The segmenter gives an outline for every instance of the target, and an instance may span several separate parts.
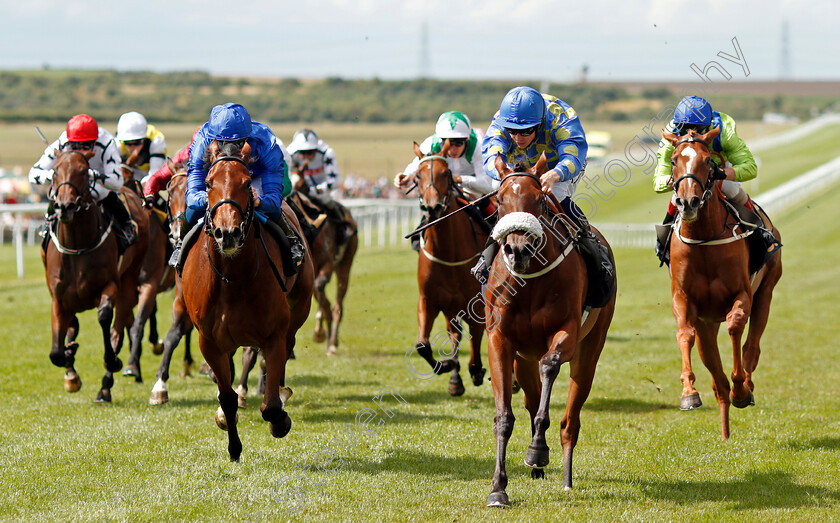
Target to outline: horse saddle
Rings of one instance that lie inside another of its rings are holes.
[[[327,214],[314,204],[310,199],[303,196],[297,191],[293,191],[286,200],[298,218],[307,241],[312,244],[320,232],[327,218]]]
[[[755,209],[750,217],[758,223],[751,222],[730,202],[724,199],[724,203],[731,214],[738,219],[740,224],[744,229],[754,231],[746,238],[749,255],[749,273],[754,276],[767,263],[774,253],[782,247],[781,243],[777,241],[772,232],[773,226],[767,214],[757,203],[753,201]]]

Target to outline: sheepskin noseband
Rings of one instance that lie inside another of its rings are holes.
[[[540,221],[532,214],[525,212],[512,212],[502,217],[497,223],[491,234],[492,238],[499,243],[503,243],[508,234],[517,231],[521,231],[538,238],[542,238],[544,232]]]

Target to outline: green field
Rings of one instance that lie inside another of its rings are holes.
[[[274,441],[259,414],[257,396],[239,416],[244,449],[241,464],[228,463],[226,436],[213,423],[216,388],[205,376],[177,378],[182,349],[176,351],[168,405],[153,408],[147,402],[158,360],[147,348],[142,361],[146,384],[118,376],[112,406],[92,403],[103,371],[101,341],[93,310],[82,315],[77,367],[85,385],[78,394],[66,394],[62,387],[62,370],[50,365],[49,301],[37,248],[26,248],[26,279],[15,279],[13,247],[0,247],[0,320],[5,341],[0,350],[0,401],[11,413],[0,427],[0,518],[7,520],[233,520],[532,521],[537,519],[694,521],[833,520],[840,518],[840,479],[836,472],[840,447],[840,371],[836,362],[840,230],[839,187],[815,197],[807,206],[774,218],[783,234],[784,275],[777,289],[756,375],[756,407],[731,412],[732,438],[723,444],[709,375],[695,355],[696,383],[706,405],[695,412],[677,410],[681,387],[667,272],[659,268],[650,250],[619,249],[616,253],[619,282],[618,306],[590,397],[583,411],[581,436],[575,456],[574,491],[563,492],[560,472],[559,417],[565,402],[566,378],[559,379],[552,402],[554,424],[547,434],[554,458],[544,481],[533,481],[522,461],[530,433],[520,394],[514,398],[516,424],[508,453],[510,510],[484,509],[494,465],[493,406],[490,383],[468,388],[463,398],[449,398],[444,377],[422,382],[407,373],[403,357],[416,337],[416,254],[410,250],[364,251],[358,256],[347,301],[340,356],[327,359],[323,346],[311,342],[311,320],[298,335],[298,359],[289,363],[287,384],[295,391],[288,408],[294,424],[288,437]],[[406,400],[374,435],[356,435],[357,446],[336,446],[336,441],[348,441],[347,427],[383,387],[391,387]],[[334,475],[317,470],[322,450],[335,450]],[[637,212],[613,210],[633,200],[621,192],[609,206],[611,215],[636,217]],[[638,184],[626,189],[661,211],[661,204]],[[170,293],[161,297],[159,317],[164,330],[169,324]],[[297,477],[275,492],[277,481],[289,475]],[[292,511],[306,495],[304,506],[293,516]]]

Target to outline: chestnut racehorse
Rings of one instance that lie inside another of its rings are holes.
[[[129,247],[120,259],[112,221],[106,220],[92,194],[92,183],[88,161],[94,151],[58,152],[50,195],[56,217],[49,230],[51,240],[42,255],[46,273],[46,281],[52,297],[52,344],[50,359],[54,365],[65,368],[65,390],[76,393],[82,385],[74,366],[79,324],[76,316],[79,312],[96,307],[103,338],[106,373],[102,380],[102,386],[96,398],[96,402],[110,402],[113,374],[123,367],[115,343],[124,329],[132,323],[132,310],[137,302],[137,282],[149,240],[148,219],[136,194],[126,188],[122,190],[137,226],[138,240]]]
[[[418,281],[419,291],[418,314],[419,334],[415,350],[433,367],[435,375],[450,372],[449,394],[458,397],[465,392],[460,374],[457,353],[462,335],[462,320],[469,326],[470,355],[469,370],[474,386],[481,385],[486,371],[483,367],[480,353],[484,327],[482,319],[481,286],[469,271],[487,240],[487,232],[470,219],[466,212],[461,212],[425,230],[421,239],[421,247],[418,262]],[[420,195],[421,209],[430,222],[463,206],[457,197],[455,186],[446,160],[449,144],[447,140],[439,153],[425,156],[415,142],[413,151],[421,159],[415,178]],[[433,355],[430,337],[435,318],[442,312],[447,322],[448,339],[454,347],[451,357],[438,361]]]
[[[692,131],[682,137],[663,132],[663,137],[675,146],[672,158],[672,175],[678,215],[670,243],[672,304],[677,326],[677,340],[682,356],[681,380],[683,384],[681,409],[688,410],[701,406],[699,395],[694,386],[695,377],[691,367],[690,354],[696,339],[702,361],[712,374],[714,391],[720,407],[722,439],[729,438],[729,404],[742,408],[754,404],[752,375],[757,365],[760,353],[759,342],[767,323],[773,290],[782,273],[781,254],[777,249],[751,281],[749,267],[748,231],[739,230],[737,222],[728,212],[712,174],[710,144],[720,132],[719,127],[700,135]],[[732,388],[723,369],[717,343],[717,333],[724,320],[731,340],[733,355]],[[742,336],[748,320],[750,325],[746,343],[742,346]],[[773,226],[772,233],[780,242],[780,233]]]
[[[214,140],[207,148],[210,164],[206,182],[208,212],[205,216],[205,234],[201,234],[187,255],[182,274],[184,302],[191,319],[198,330],[200,349],[216,376],[220,406],[216,415],[217,424],[228,432],[228,449],[231,461],[238,461],[243,448],[237,432],[237,395],[231,387],[230,354],[241,346],[257,346],[263,352],[267,365],[266,390],[261,409],[263,418],[270,423],[270,431],[274,437],[284,437],[291,429],[291,420],[284,408],[291,391],[285,387],[285,368],[288,357],[295,344],[295,334],[305,321],[311,308],[314,269],[308,251],[297,275],[285,275],[283,267],[281,251],[276,240],[261,225],[255,209],[255,196],[248,167],[251,149],[247,142],[240,151],[235,143],[220,145]],[[298,232],[300,227],[288,206],[284,205],[283,210]]]
[[[168,403],[169,398],[166,384],[169,378],[169,369],[174,350],[185,336],[185,352],[182,375],[189,375],[193,361],[190,350],[191,336],[193,325],[183,301],[183,291],[181,278],[176,273],[175,294],[172,307],[172,324],[164,339],[163,348],[163,354],[149,402],[153,405]],[[181,228],[185,219],[187,174],[183,166],[177,167],[169,161],[169,166],[172,176],[167,185],[168,202],[166,207],[170,225],[169,239],[172,244],[182,237]]]
[[[572,456],[580,428],[580,411],[590,391],[595,371],[615,309],[615,292],[603,308],[590,310],[584,315],[588,283],[585,261],[572,242],[568,227],[541,189],[540,175],[547,169],[544,154],[534,167],[525,172],[511,172],[500,155],[494,163],[502,179],[498,195],[499,220],[492,233],[503,249],[494,261],[485,291],[486,319],[489,342],[488,355],[495,405],[494,431],[497,444],[497,459],[487,506],[507,506],[509,502],[506,492],[507,478],[505,461],[507,445],[513,431],[514,417],[511,406],[512,368],[524,394],[525,406],[530,415],[532,439],[525,457],[525,464],[532,467],[532,478],[544,478],[544,468],[549,462],[549,448],[546,442],[546,431],[549,426],[549,403],[554,383],[562,364],[570,363],[570,383],[565,413],[560,423],[563,452],[563,485],[568,491],[572,486]],[[593,228],[602,243],[607,244],[602,235]]]

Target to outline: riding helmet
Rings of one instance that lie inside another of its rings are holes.
[[[99,134],[97,121],[94,118],[86,114],[80,114],[71,118],[68,122],[66,128],[66,133],[68,141],[77,142],[84,142],[96,140]]]
[[[211,137],[217,140],[224,141],[236,141],[248,138],[250,137],[252,128],[250,116],[247,111],[242,105],[230,102],[213,107],[210,114],[208,131]]]
[[[500,105],[499,114],[500,122],[504,128],[519,129],[525,129],[540,125],[543,121],[545,109],[545,102],[542,96],[537,90],[526,86],[520,86],[512,89],[505,95]]]
[[[701,97],[697,96],[686,96],[677,105],[674,116],[674,124],[684,124],[708,126],[712,123],[712,108],[708,101]]]
[[[449,111],[440,115],[435,128],[435,133],[440,139],[459,138],[469,138],[471,131],[471,124],[469,119],[464,113],[457,111]]]

